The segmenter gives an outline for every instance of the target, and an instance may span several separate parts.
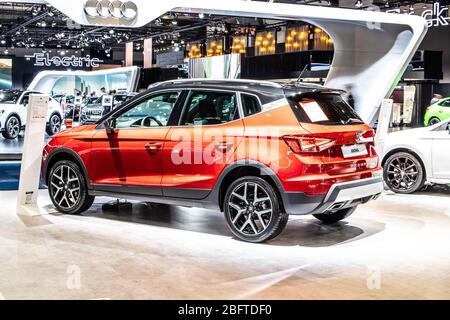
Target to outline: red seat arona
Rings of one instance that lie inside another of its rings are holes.
[[[76,214],[88,210],[97,195],[144,200],[153,202],[214,209],[224,213],[231,231],[237,238],[251,242],[261,242],[277,237],[286,225],[289,215],[312,215],[325,223],[334,223],[351,215],[358,205],[378,197],[383,188],[380,162],[374,147],[374,131],[364,123],[342,98],[340,91],[312,85],[244,80],[198,80],[170,81],[157,84],[110,113],[93,125],[76,127],[56,135],[44,149],[43,173],[51,199],[56,208],[63,213]]]

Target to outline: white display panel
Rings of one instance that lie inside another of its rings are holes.
[[[42,151],[44,147],[44,139],[48,106],[49,100],[49,96],[40,94],[32,94],[30,97],[27,116],[27,126],[25,132],[22,161],[21,166],[17,205],[17,214],[32,216],[42,214],[42,210],[37,205],[37,196],[41,171]]]

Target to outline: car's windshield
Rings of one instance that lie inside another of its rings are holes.
[[[0,103],[5,104],[15,104],[19,98],[20,96],[20,92],[10,92],[4,91],[6,92],[0,92]]]

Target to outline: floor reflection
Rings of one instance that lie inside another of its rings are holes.
[[[94,204],[92,208],[82,215],[112,220],[136,223],[181,230],[198,232],[232,237],[222,213],[204,209],[180,207],[160,204],[129,202],[130,206],[122,206],[118,209],[114,207],[107,208],[101,203]],[[267,243],[271,245],[284,246],[327,247],[371,236],[384,230],[384,224],[373,221],[359,221],[357,225],[352,221],[345,221],[331,225],[326,225],[315,219],[308,216],[302,217],[293,215],[282,235]]]
[[[0,134],[0,156],[3,154],[21,154],[22,152],[24,141],[23,132],[18,138],[14,139],[4,139]],[[50,139],[46,134],[45,139],[46,144]]]

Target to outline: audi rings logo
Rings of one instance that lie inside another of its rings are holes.
[[[112,1],[108,0],[88,0],[84,6],[84,11],[87,16],[91,18],[112,18],[119,19],[132,20],[136,18],[138,10],[136,4],[131,1],[122,1],[116,0]]]

